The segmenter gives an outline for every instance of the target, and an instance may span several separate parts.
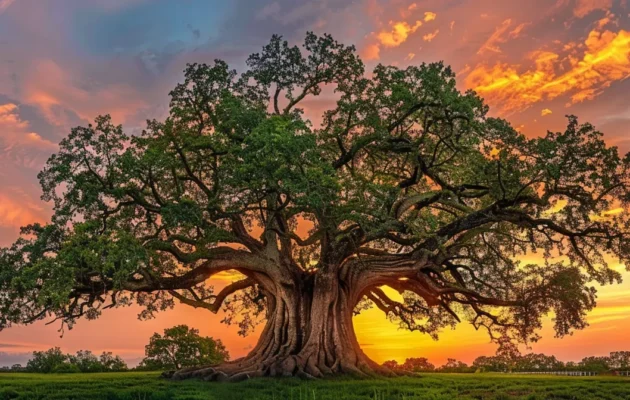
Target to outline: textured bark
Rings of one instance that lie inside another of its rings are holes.
[[[224,380],[237,381],[253,377],[272,376],[296,376],[309,379],[322,377],[335,374],[349,374],[362,377],[384,374],[391,375],[391,371],[378,365],[367,357],[359,346],[352,323],[353,310],[358,300],[359,293],[353,291],[333,274],[318,273],[293,282],[285,282],[275,285],[275,291],[266,294],[268,308],[266,325],[255,348],[246,357],[219,365],[187,369],[168,374],[172,379],[201,378],[208,380]]]

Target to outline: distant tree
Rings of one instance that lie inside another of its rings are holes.
[[[578,365],[579,369],[584,371],[601,372],[610,370],[610,365],[611,361],[608,357],[604,356],[600,357],[596,356],[589,356],[591,357],[586,357],[581,360]]]
[[[20,364],[13,364],[11,367],[11,371],[20,372],[18,371],[23,371],[25,368]]]
[[[388,360],[384,362],[383,362],[382,366],[387,368],[393,371],[398,370],[402,367],[401,366],[396,360]]]
[[[549,371],[563,369],[564,365],[561,361],[557,360],[555,356],[548,356],[544,354],[529,353],[525,355],[515,358],[513,366],[513,371],[521,371],[525,372],[538,371]]]
[[[421,372],[434,371],[436,366],[429,362],[427,358],[421,357],[419,358],[407,358],[403,364],[401,365],[401,369],[405,371],[417,372]]]
[[[45,351],[33,351],[33,358],[28,361],[26,367],[27,371],[31,372],[48,373],[53,372],[54,369],[68,362],[68,355],[63,353],[59,347],[55,347]]]
[[[570,371],[574,371],[579,369],[579,367],[577,363],[572,361],[568,361],[570,362],[566,362],[564,366],[564,369]]]
[[[472,369],[465,363],[452,358],[448,358],[446,363],[438,368],[437,370],[441,372],[448,372],[455,373],[468,372]]]
[[[136,371],[161,371],[171,369],[163,366],[164,364],[152,358],[145,358],[133,369]]]
[[[77,366],[80,372],[103,372],[103,367],[98,358],[98,357],[88,350],[80,350],[74,356],[69,354],[68,361],[69,363]]]
[[[145,349],[146,358],[141,362],[141,368],[146,369],[180,369],[184,367],[199,365],[210,365],[220,363],[229,359],[229,355],[225,347],[220,340],[216,340],[210,337],[201,337],[197,329],[190,328],[186,325],[179,325],[164,330],[164,336],[156,333],[150,338],[150,342]]]
[[[476,369],[482,372],[505,372],[509,370],[511,365],[510,361],[506,357],[500,356],[481,356],[476,358],[473,362],[472,366]]]
[[[50,372],[55,373],[78,373],[83,372],[85,371],[81,371],[80,367],[76,364],[68,362],[64,362],[55,366]],[[92,372],[97,372],[95,371],[89,371]]]
[[[103,352],[100,357],[99,361],[102,367],[103,371],[112,372],[116,372],[125,371],[129,369],[125,361],[118,355],[114,356],[111,352]]]
[[[609,358],[609,365],[611,369],[618,370],[626,370],[630,369],[630,351],[617,351],[615,352],[611,352]]]
[[[60,348],[56,347],[45,351],[37,351],[33,352],[33,358],[28,361],[25,370],[29,372],[48,373],[63,373],[82,372],[86,373],[97,372],[123,371],[128,369],[126,364],[119,356],[115,356],[110,352],[104,352],[99,358],[88,350],[80,350],[74,355],[63,353]]]

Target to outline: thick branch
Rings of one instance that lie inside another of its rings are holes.
[[[208,303],[200,299],[192,299],[184,296],[174,290],[169,290],[169,293],[174,297],[178,299],[181,303],[192,306],[196,308],[205,308],[215,313],[217,313],[225,300],[228,296],[238,291],[254,286],[255,284],[254,279],[247,278],[242,280],[232,283],[221,290],[218,295],[214,296],[212,303]]]

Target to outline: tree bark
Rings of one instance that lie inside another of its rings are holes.
[[[256,346],[246,357],[219,365],[186,369],[165,375],[177,380],[193,377],[209,380],[224,380],[237,381],[253,377],[272,376],[296,376],[309,379],[322,377],[335,374],[348,374],[364,377],[379,374],[391,375],[392,372],[369,359],[360,348],[352,323],[353,310],[361,294],[333,273],[316,272],[294,280],[275,283],[272,292],[265,288],[267,303],[267,321]]]

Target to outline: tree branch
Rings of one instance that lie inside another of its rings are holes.
[[[217,313],[225,300],[228,296],[238,291],[254,286],[255,282],[253,279],[248,278],[232,283],[221,290],[218,295],[214,296],[212,303],[208,303],[200,299],[191,299],[182,295],[175,290],[168,290],[169,294],[178,299],[181,303],[192,306],[196,308],[205,308],[214,313]]]

